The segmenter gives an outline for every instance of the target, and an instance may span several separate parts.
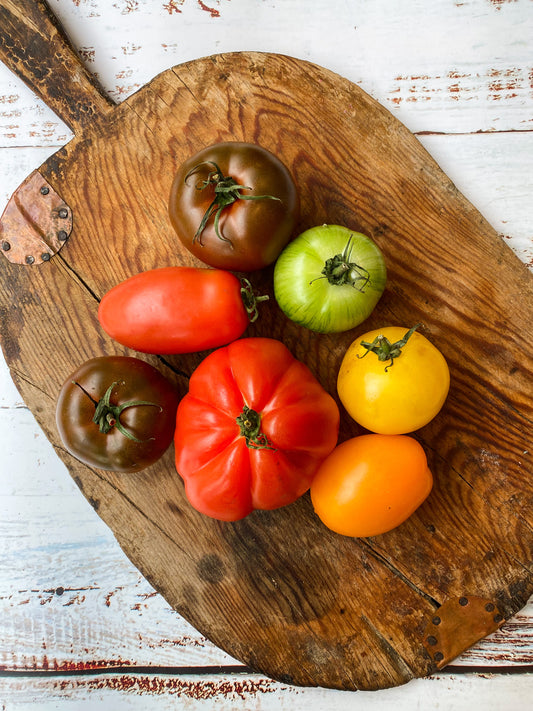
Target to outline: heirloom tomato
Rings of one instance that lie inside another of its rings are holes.
[[[417,430],[430,422],[442,408],[449,390],[450,378],[448,366],[443,355],[429,340],[415,330],[418,325],[408,330],[401,327],[387,327],[371,331],[356,339],[346,351],[339,370],[337,383],[338,393],[342,403],[351,417],[363,427],[375,433],[390,434],[403,434]]]
[[[432,488],[433,479],[424,450],[414,438],[404,435],[367,434],[355,437],[340,444],[322,463],[311,485],[311,498],[316,514],[328,528],[342,535],[354,537],[366,537],[382,534],[400,525],[417,509],[428,496]]]
[[[181,401],[177,412],[175,442],[176,468],[185,483],[185,492],[192,506],[202,513],[217,519],[231,521],[243,518],[254,509],[275,509],[292,503],[307,490],[320,463],[333,449],[337,441],[340,417],[336,402],[323,388],[305,364],[294,358],[284,344],[271,338],[243,338],[213,352],[203,360],[190,378],[189,391]]]
[[[240,142],[224,142],[205,148],[187,160],[179,169],[172,184],[169,206],[170,220],[179,238],[188,250],[203,262],[211,266],[234,271],[253,271],[272,264],[291,237],[299,215],[299,200],[297,190],[290,172],[280,159],[261,146]]]
[[[56,408],[56,422],[61,439],[66,449],[80,461],[100,469],[121,472],[136,472],[157,461],[172,443],[175,426],[175,415],[178,403],[178,396],[173,384],[151,365],[137,358],[118,356],[103,356],[86,361],[64,383],[60,391]]]
[[[358,325],[369,316],[383,293],[386,282],[386,267],[381,251],[371,239],[362,234],[337,225],[323,225],[308,229],[287,245],[276,262],[274,273],[274,290],[276,299],[283,312],[293,321],[316,332],[327,333],[346,331]]]
[[[187,267],[162,267],[134,275],[114,287],[104,295],[99,306],[98,315],[101,326],[112,338],[123,345],[138,351],[156,354],[180,354],[200,351],[224,345],[241,336],[250,322],[257,318],[257,302],[269,297],[255,297],[249,282],[223,270]]]

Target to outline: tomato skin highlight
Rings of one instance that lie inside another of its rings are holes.
[[[428,467],[426,455],[422,447],[414,438],[404,435],[367,434],[350,439],[337,446],[321,465],[311,485],[311,498],[316,514],[327,527],[339,534],[352,537],[367,537],[383,534],[399,526],[411,516],[430,494],[433,484],[433,476]]]
[[[357,338],[346,351],[339,370],[337,384],[339,398],[349,414],[356,422],[369,431],[381,434],[406,434],[419,429],[427,424],[439,413],[448,395],[450,384],[449,368],[443,355],[426,337],[416,331],[410,336],[401,353],[392,363],[379,360],[375,353],[369,352],[361,342],[372,343],[378,336],[384,336],[393,344],[404,337],[408,328],[390,326],[370,331]]]
[[[274,269],[274,293],[279,306],[288,318],[317,333],[332,333],[350,330],[358,325],[368,317],[379,301],[386,285],[386,268],[383,256],[377,245],[365,235],[339,225],[322,225],[306,230],[291,241],[279,256]],[[335,268],[330,260],[337,260]]]
[[[205,515],[221,520],[232,521],[242,519],[255,509],[271,510],[290,504],[307,491],[320,463],[333,449],[337,442],[340,416],[336,402],[320,385],[306,365],[294,358],[284,344],[272,338],[243,338],[213,352],[203,360],[190,378],[188,394],[181,401],[177,411],[175,441],[176,468],[185,483],[186,494],[192,506]],[[246,407],[258,415],[260,427],[256,442],[248,444],[238,421]]]
[[[191,253],[206,264],[216,268],[244,272],[255,271],[273,263],[292,235],[299,216],[299,196],[290,172],[279,158],[266,149],[255,144],[242,142],[223,142],[204,148],[184,162],[177,172],[173,181],[169,202],[169,217],[179,239]],[[246,187],[240,193],[245,197],[269,196],[258,199],[237,199],[220,212],[220,236],[216,234],[214,216],[208,220],[199,236],[197,231],[216,194],[213,184],[202,187],[217,166],[224,177],[231,177],[238,185]]]
[[[64,383],[60,390],[56,406],[56,424],[63,444],[67,450],[80,461],[100,469],[130,473],[140,471],[158,460],[172,443],[175,425],[175,418],[179,397],[173,384],[151,365],[137,358],[118,356],[102,356],[90,360],[81,365]],[[96,411],[96,404],[114,383],[109,401],[116,407],[132,401],[144,401],[152,404],[139,404],[126,407],[120,415],[120,424],[139,441],[132,440],[119,431],[117,425],[113,425],[107,433],[103,433],[93,419]]]
[[[99,305],[98,316],[101,325],[108,335],[123,345],[140,352],[156,354],[180,354],[196,352],[225,345],[243,334],[250,322],[241,294],[241,283],[235,275],[222,270],[176,266],[159,268],[139,273],[120,283],[105,294]]]

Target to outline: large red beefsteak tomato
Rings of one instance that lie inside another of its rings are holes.
[[[340,415],[336,402],[323,388],[306,365],[294,358],[285,345],[272,338],[244,338],[218,349],[205,358],[191,376],[188,393],[178,407],[175,438],[176,468],[185,483],[186,495],[193,507],[207,515],[220,520],[233,521],[243,518],[256,509],[273,509],[290,504],[307,491],[319,466],[337,444]]]

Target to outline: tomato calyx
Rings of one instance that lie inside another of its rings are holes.
[[[205,212],[198,228],[193,238],[193,243],[197,241],[201,243],[201,236],[210,219],[214,214],[214,229],[218,238],[232,245],[231,240],[221,234],[219,226],[220,217],[224,209],[230,206],[237,200],[253,200],[270,199],[282,202],[278,197],[270,195],[243,195],[241,191],[253,189],[251,187],[240,185],[232,176],[224,176],[217,163],[210,161],[204,161],[193,167],[185,177],[184,182],[187,183],[188,179],[204,166],[212,166],[213,170],[210,171],[205,179],[199,180],[195,186],[197,190],[203,190],[213,186],[215,195],[213,200]]]
[[[235,419],[240,429],[240,435],[244,437],[248,448],[255,449],[275,449],[270,444],[265,434],[261,432],[261,418],[259,413],[245,405],[244,405],[242,413]]]
[[[326,278],[331,285],[343,285],[347,284],[363,292],[365,287],[370,281],[370,275],[367,269],[350,260],[353,244],[352,245],[353,233],[349,238],[343,252],[336,255],[326,260],[324,267],[321,272],[323,276],[316,279]],[[316,280],[312,280],[311,283]],[[360,282],[363,282],[361,286]]]
[[[139,443],[148,440],[142,440],[138,438],[126,429],[120,420],[120,416],[124,410],[131,407],[144,406],[153,406],[162,411],[161,406],[156,403],[140,400],[132,400],[120,405],[115,405],[110,402],[111,395],[115,387],[119,385],[119,381],[113,382],[106,391],[103,397],[98,402],[86,391],[80,383],[73,381],[73,384],[79,387],[91,400],[95,406],[95,413],[92,421],[98,425],[99,429],[102,434],[108,434],[114,426],[122,435],[131,440]]]
[[[250,322],[251,323],[255,322],[259,315],[257,305],[258,303],[269,300],[269,295],[255,295],[251,284],[246,278],[241,278],[241,284],[242,284],[240,292],[244,307],[248,315]]]
[[[363,355],[357,355],[358,358],[363,358],[371,352],[377,355],[379,361],[385,362],[390,360],[390,362],[385,368],[385,373],[394,363],[394,359],[399,357],[402,353],[402,349],[407,343],[410,337],[422,324],[418,323],[407,331],[403,337],[392,344],[388,338],[382,335],[378,335],[371,343],[366,341],[361,341],[361,345],[367,350]]]

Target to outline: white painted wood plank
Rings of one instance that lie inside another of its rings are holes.
[[[533,28],[533,7],[530,0],[453,2],[442,0],[393,3],[388,0],[331,0],[327,3],[298,0],[212,0],[205,2],[178,0],[155,4],[148,0],[92,1],[51,0],[50,6],[61,21],[89,70],[98,77],[105,91],[118,103],[162,71],[179,63],[218,52],[252,50],[284,53],[320,64],[357,83],[389,109],[413,131],[462,132],[519,130],[532,129],[530,40]],[[71,134],[55,115],[4,67],[0,65],[0,146],[64,144]]]
[[[15,408],[24,406],[23,401],[13,382],[8,369],[2,352],[0,350],[0,408]],[[9,438],[5,438],[9,441]]]
[[[348,692],[315,688],[297,688],[277,683],[261,676],[244,674],[195,676],[158,675],[122,673],[118,675],[77,676],[44,678],[36,677],[0,678],[0,696],[3,711],[57,711],[147,711],[173,711],[177,708],[192,711],[215,709],[219,711],[338,711],[414,711],[418,709],[444,709],[454,711],[470,711],[479,707],[487,711],[531,710],[531,696],[533,689],[533,673],[520,676],[520,684],[514,675],[465,674],[459,675],[440,674],[430,679],[414,680],[402,687],[371,692]]]
[[[533,131],[524,133],[517,133],[457,135],[424,135],[417,137],[463,195],[468,199],[500,234],[521,260],[533,270],[533,224],[532,217],[533,195]]]

